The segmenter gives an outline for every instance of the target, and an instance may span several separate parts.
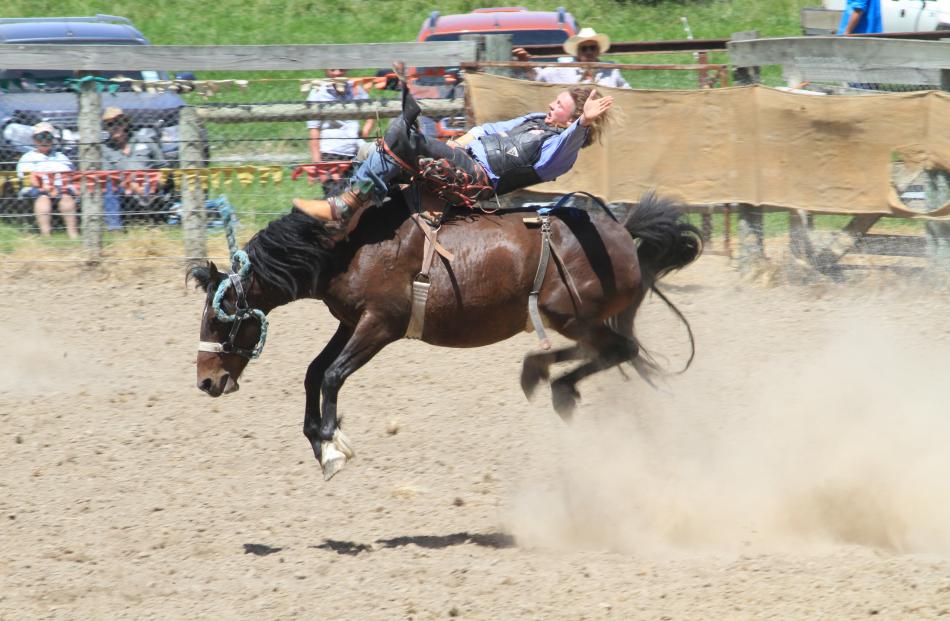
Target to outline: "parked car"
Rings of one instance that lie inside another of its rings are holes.
[[[434,11],[423,21],[416,41],[458,41],[463,34],[511,34],[512,46],[537,45],[556,45],[562,43],[580,30],[572,14],[561,7],[553,11],[530,11],[522,7],[504,7],[479,9],[465,14],[441,15],[440,11]],[[416,77],[410,83],[410,89],[417,98],[451,98],[462,97],[463,84],[459,77],[458,68],[433,67],[416,69]],[[425,133],[445,139],[460,135],[465,131],[465,117],[455,117],[434,120],[422,118],[421,127]]]
[[[74,73],[66,70],[36,70],[0,67],[0,169],[12,169],[21,155],[33,147],[31,126],[41,121],[48,121],[56,127],[59,147],[72,158],[76,158],[78,141],[78,97],[65,80],[76,77]],[[44,44],[65,43],[127,45],[148,45],[149,41],[126,18],[106,15],[86,17],[0,18],[0,44]],[[116,94],[102,93],[102,107],[120,107],[127,113],[136,131],[149,133],[162,147],[166,160],[177,163],[179,111],[186,103],[174,92],[149,93],[133,91],[130,86],[120,85]],[[135,80],[154,81],[168,79],[168,74],[158,71],[95,72],[97,76],[108,78],[121,76]],[[175,77],[194,77],[181,74]]]
[[[880,4],[883,28],[883,32],[915,32],[941,30],[950,30],[950,0],[881,0]],[[824,0],[822,8],[826,11],[837,12],[837,19],[845,7],[845,0]],[[828,19],[834,19],[833,15]]]

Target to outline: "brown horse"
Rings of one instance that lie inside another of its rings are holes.
[[[401,195],[395,194],[387,204],[367,210],[348,240],[336,242],[319,222],[295,209],[257,233],[238,257],[241,270],[224,275],[211,263],[190,272],[208,296],[202,319],[197,367],[197,387],[213,397],[237,390],[237,381],[250,358],[258,356],[266,334],[266,312],[300,298],[321,298],[340,325],[308,369],[305,381],[306,401],[303,431],[329,479],[353,452],[338,428],[337,395],[345,380],[388,344],[405,337],[412,307],[411,283],[421,268],[425,236]],[[619,222],[607,209],[558,208],[551,212],[551,237],[556,259],[549,262],[539,297],[539,309],[545,325],[575,342],[573,346],[526,355],[520,384],[529,398],[555,362],[579,360],[583,363],[551,383],[554,409],[568,419],[578,399],[576,382],[599,371],[630,361],[641,374],[652,366],[633,334],[633,318],[647,291],[656,290],[655,282],[669,271],[686,266],[702,252],[700,231],[685,221],[676,205],[649,194]],[[477,347],[504,340],[530,327],[527,303],[538,269],[542,246],[540,229],[526,225],[526,209],[485,214],[468,211],[444,222],[437,240],[455,255],[451,263],[437,256],[430,273],[431,281],[421,339],[430,344],[448,347]]]

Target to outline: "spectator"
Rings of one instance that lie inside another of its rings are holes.
[[[309,133],[309,146],[312,162],[352,161],[357,154],[364,138],[369,137],[373,129],[374,121],[368,118],[362,125],[361,129],[359,120],[307,121]],[[340,80],[346,76],[346,71],[342,69],[327,69],[325,75],[333,81],[311,90],[307,98],[308,102],[348,102],[370,99],[362,87],[350,80]],[[346,189],[349,178],[353,172],[352,168],[342,175],[321,176],[324,196],[336,196]]]
[[[55,129],[51,123],[41,122],[33,127],[32,134],[35,147],[19,159],[16,170],[20,180],[26,184],[20,195],[33,200],[33,208],[41,235],[47,237],[51,235],[52,225],[52,211],[55,206],[64,219],[68,236],[73,240],[79,237],[77,219],[75,193],[64,181],[61,173],[76,170],[70,159],[63,152],[53,150]]]
[[[108,107],[102,116],[103,126],[109,135],[102,148],[103,169],[127,171],[162,168],[168,166],[161,148],[155,141],[132,135],[130,119],[120,107]],[[117,181],[108,180],[104,195],[104,209],[107,228],[113,230],[122,228],[122,211],[153,211],[152,205],[157,197],[159,188],[150,186],[148,181],[137,180],[131,177]]]
[[[847,0],[837,34],[842,35],[883,32],[883,26],[880,5],[880,0]]]
[[[618,69],[603,68],[557,67],[542,67],[529,72],[529,78],[540,82],[564,84],[589,83],[618,88],[631,88]],[[563,46],[566,53],[580,62],[610,62],[600,60],[600,54],[610,49],[610,40],[607,35],[597,33],[591,28],[584,28],[577,34],[566,40]],[[523,48],[514,48],[513,53],[518,60],[527,61],[530,54]]]

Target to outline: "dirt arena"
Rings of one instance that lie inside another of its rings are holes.
[[[950,355],[950,296],[885,272],[848,285],[745,283],[723,257],[708,256],[667,281],[665,289],[691,320],[699,348],[693,369],[653,387],[612,370],[580,384],[583,400],[573,425],[565,426],[550,408],[547,391],[529,404],[517,385],[521,358],[536,342],[530,334],[481,350],[444,350],[405,340],[390,347],[345,384],[339,407],[359,457],[326,484],[302,433],[304,371],[335,327],[321,303],[306,300],[274,311],[264,356],[249,366],[238,393],[214,400],[196,390],[193,362],[203,295],[185,287],[180,269],[10,270],[0,277],[0,420],[3,442],[0,482],[0,618],[5,619],[867,619],[926,619],[950,614],[950,461],[946,371]],[[655,298],[646,307],[637,325],[643,342],[675,367],[685,357],[685,332]]]

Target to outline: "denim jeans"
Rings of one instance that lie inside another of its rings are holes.
[[[122,230],[121,201],[121,194],[117,192],[112,180],[107,180],[103,195],[103,205],[104,219],[107,230]]]

